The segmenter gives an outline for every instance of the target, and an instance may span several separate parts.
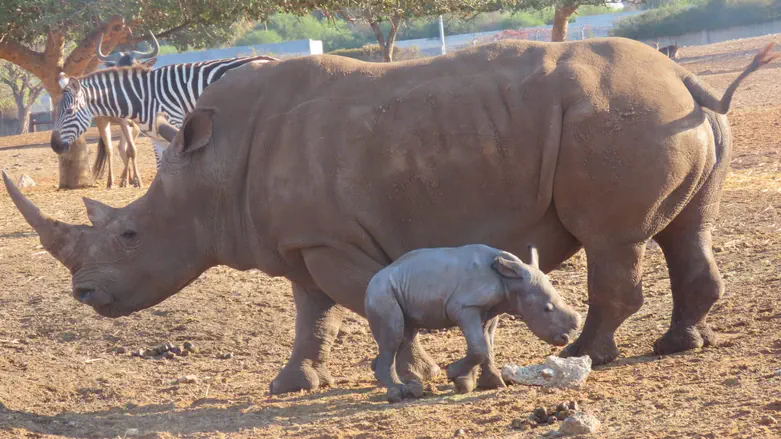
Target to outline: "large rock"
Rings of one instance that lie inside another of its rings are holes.
[[[567,435],[571,435],[588,434],[593,433],[599,430],[601,423],[597,418],[589,414],[582,412],[578,412],[565,419],[559,429],[559,433]]]
[[[550,355],[542,365],[534,365],[523,367],[512,364],[505,365],[502,369],[502,378],[507,382],[527,385],[551,387],[578,388],[584,384],[591,370],[592,361],[589,356],[562,358]]]

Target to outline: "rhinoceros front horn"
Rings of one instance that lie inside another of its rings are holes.
[[[35,230],[39,234],[40,241],[44,248],[63,264],[70,268],[67,262],[71,257],[74,245],[77,239],[75,226],[58,221],[41,212],[33,203],[22,194],[3,170],[2,175],[6,189],[17,208],[21,212],[25,219]]]

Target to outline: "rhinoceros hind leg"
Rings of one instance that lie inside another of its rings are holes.
[[[297,312],[295,325],[296,333],[291,358],[270,385],[270,394],[279,394],[303,390],[315,390],[321,386],[328,386],[333,385],[334,381],[327,368],[331,347],[335,340],[345,313],[344,309],[320,291],[306,289],[294,283],[293,292]]]
[[[441,373],[441,369],[423,348],[417,331],[411,331],[404,339],[398,352],[396,365],[399,376],[406,381],[419,381],[424,382],[438,377]]]
[[[398,375],[408,381],[414,380],[424,382],[438,377],[441,373],[441,369],[423,348],[416,330],[411,337],[403,340],[398,352],[396,360],[396,368]],[[371,369],[375,372],[378,356],[371,361]]]
[[[654,351],[658,354],[673,353],[715,344],[716,340],[715,334],[708,326],[705,321],[707,314],[718,299],[723,295],[724,287],[712,251],[711,233],[708,228],[693,231],[679,225],[676,220],[656,238],[665,255],[667,261],[673,297],[673,309],[670,328],[654,345]]]
[[[645,249],[644,243],[630,245],[589,247],[585,245],[588,267],[588,282],[589,308],[583,330],[578,339],[561,352],[561,357],[574,357],[589,355],[594,365],[604,364],[615,360],[619,353],[614,338],[615,331],[627,318],[641,308],[643,302],[642,289],[642,259]]]

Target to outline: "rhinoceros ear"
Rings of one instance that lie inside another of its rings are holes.
[[[528,270],[524,267],[522,262],[518,258],[513,258],[508,254],[503,254],[496,257],[492,265],[492,268],[505,278],[523,279]]]
[[[115,216],[117,209],[102,203],[98,201],[83,197],[83,201],[86,207],[88,217],[93,225],[96,227],[103,227]]]
[[[209,144],[212,139],[213,129],[213,116],[216,111],[210,108],[195,108],[185,119],[182,125],[172,144],[177,154],[191,153]]]

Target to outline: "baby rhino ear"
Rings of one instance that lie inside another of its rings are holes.
[[[504,255],[496,257],[491,267],[502,276],[506,278],[522,279],[525,272],[521,262],[518,260],[511,259]]]

